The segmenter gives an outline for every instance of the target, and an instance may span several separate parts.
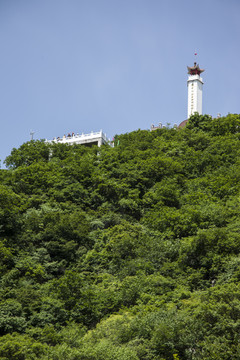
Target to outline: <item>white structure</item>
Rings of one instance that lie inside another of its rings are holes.
[[[158,129],[162,129],[163,127],[162,123],[158,123],[160,124],[157,126],[156,126],[153,124],[151,124],[150,132],[151,131],[153,131]]]
[[[202,91],[203,81],[200,75],[204,70],[205,69],[200,69],[198,64],[195,62],[193,67],[188,67],[188,73],[189,75],[187,83],[188,89],[188,118],[193,114],[196,112],[200,114],[201,116],[202,112]]]
[[[65,135],[61,138],[59,137],[52,140],[46,140],[46,142],[65,143],[71,145],[75,144],[88,145],[98,145],[99,147],[104,144],[110,144],[110,139],[107,138],[106,134],[104,134],[101,129],[101,131],[99,132],[92,132],[89,134],[77,134],[75,135],[74,133],[70,134],[70,132],[67,136]]]

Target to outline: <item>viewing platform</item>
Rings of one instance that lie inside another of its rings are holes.
[[[166,125],[164,125],[161,123],[159,123],[158,126],[155,126],[153,123],[151,126],[150,131],[154,131],[158,129],[165,129],[166,127]],[[177,124],[174,124],[173,127],[175,129],[178,127]]]
[[[64,135],[62,138],[58,137],[56,139],[56,137],[52,140],[46,140],[46,142],[55,143],[63,143],[71,145],[75,144],[92,146],[90,145],[96,145],[99,147],[104,144],[111,144],[111,141],[107,137],[102,131],[96,132],[92,132],[88,134],[84,134],[84,133],[80,134],[76,133],[78,134],[72,133],[73,134],[68,133],[68,135]]]

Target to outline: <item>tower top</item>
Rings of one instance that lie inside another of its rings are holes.
[[[198,64],[195,62],[194,61],[194,66],[192,67],[187,67],[188,69],[188,74],[193,75],[200,75],[203,71],[204,73],[204,69],[200,69]]]

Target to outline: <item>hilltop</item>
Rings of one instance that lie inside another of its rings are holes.
[[[193,115],[186,127],[180,130],[164,128],[152,132],[140,130],[115,137],[115,146],[88,147],[62,144],[50,144],[43,141],[31,141],[13,150],[5,162],[8,170],[0,170],[0,275],[0,360],[154,360],[239,359],[240,293],[240,115],[229,114],[225,117],[214,119],[206,115]]]

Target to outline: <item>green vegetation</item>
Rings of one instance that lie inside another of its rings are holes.
[[[69,146],[62,144],[48,144],[42,141],[31,141],[12,151],[5,162],[9,170],[0,170],[0,360],[207,360],[238,360],[240,356],[240,115],[229,115],[219,119],[196,115],[192,116],[185,129],[160,129],[153,132],[140,130],[115,137],[116,148],[106,146],[98,147]]]

